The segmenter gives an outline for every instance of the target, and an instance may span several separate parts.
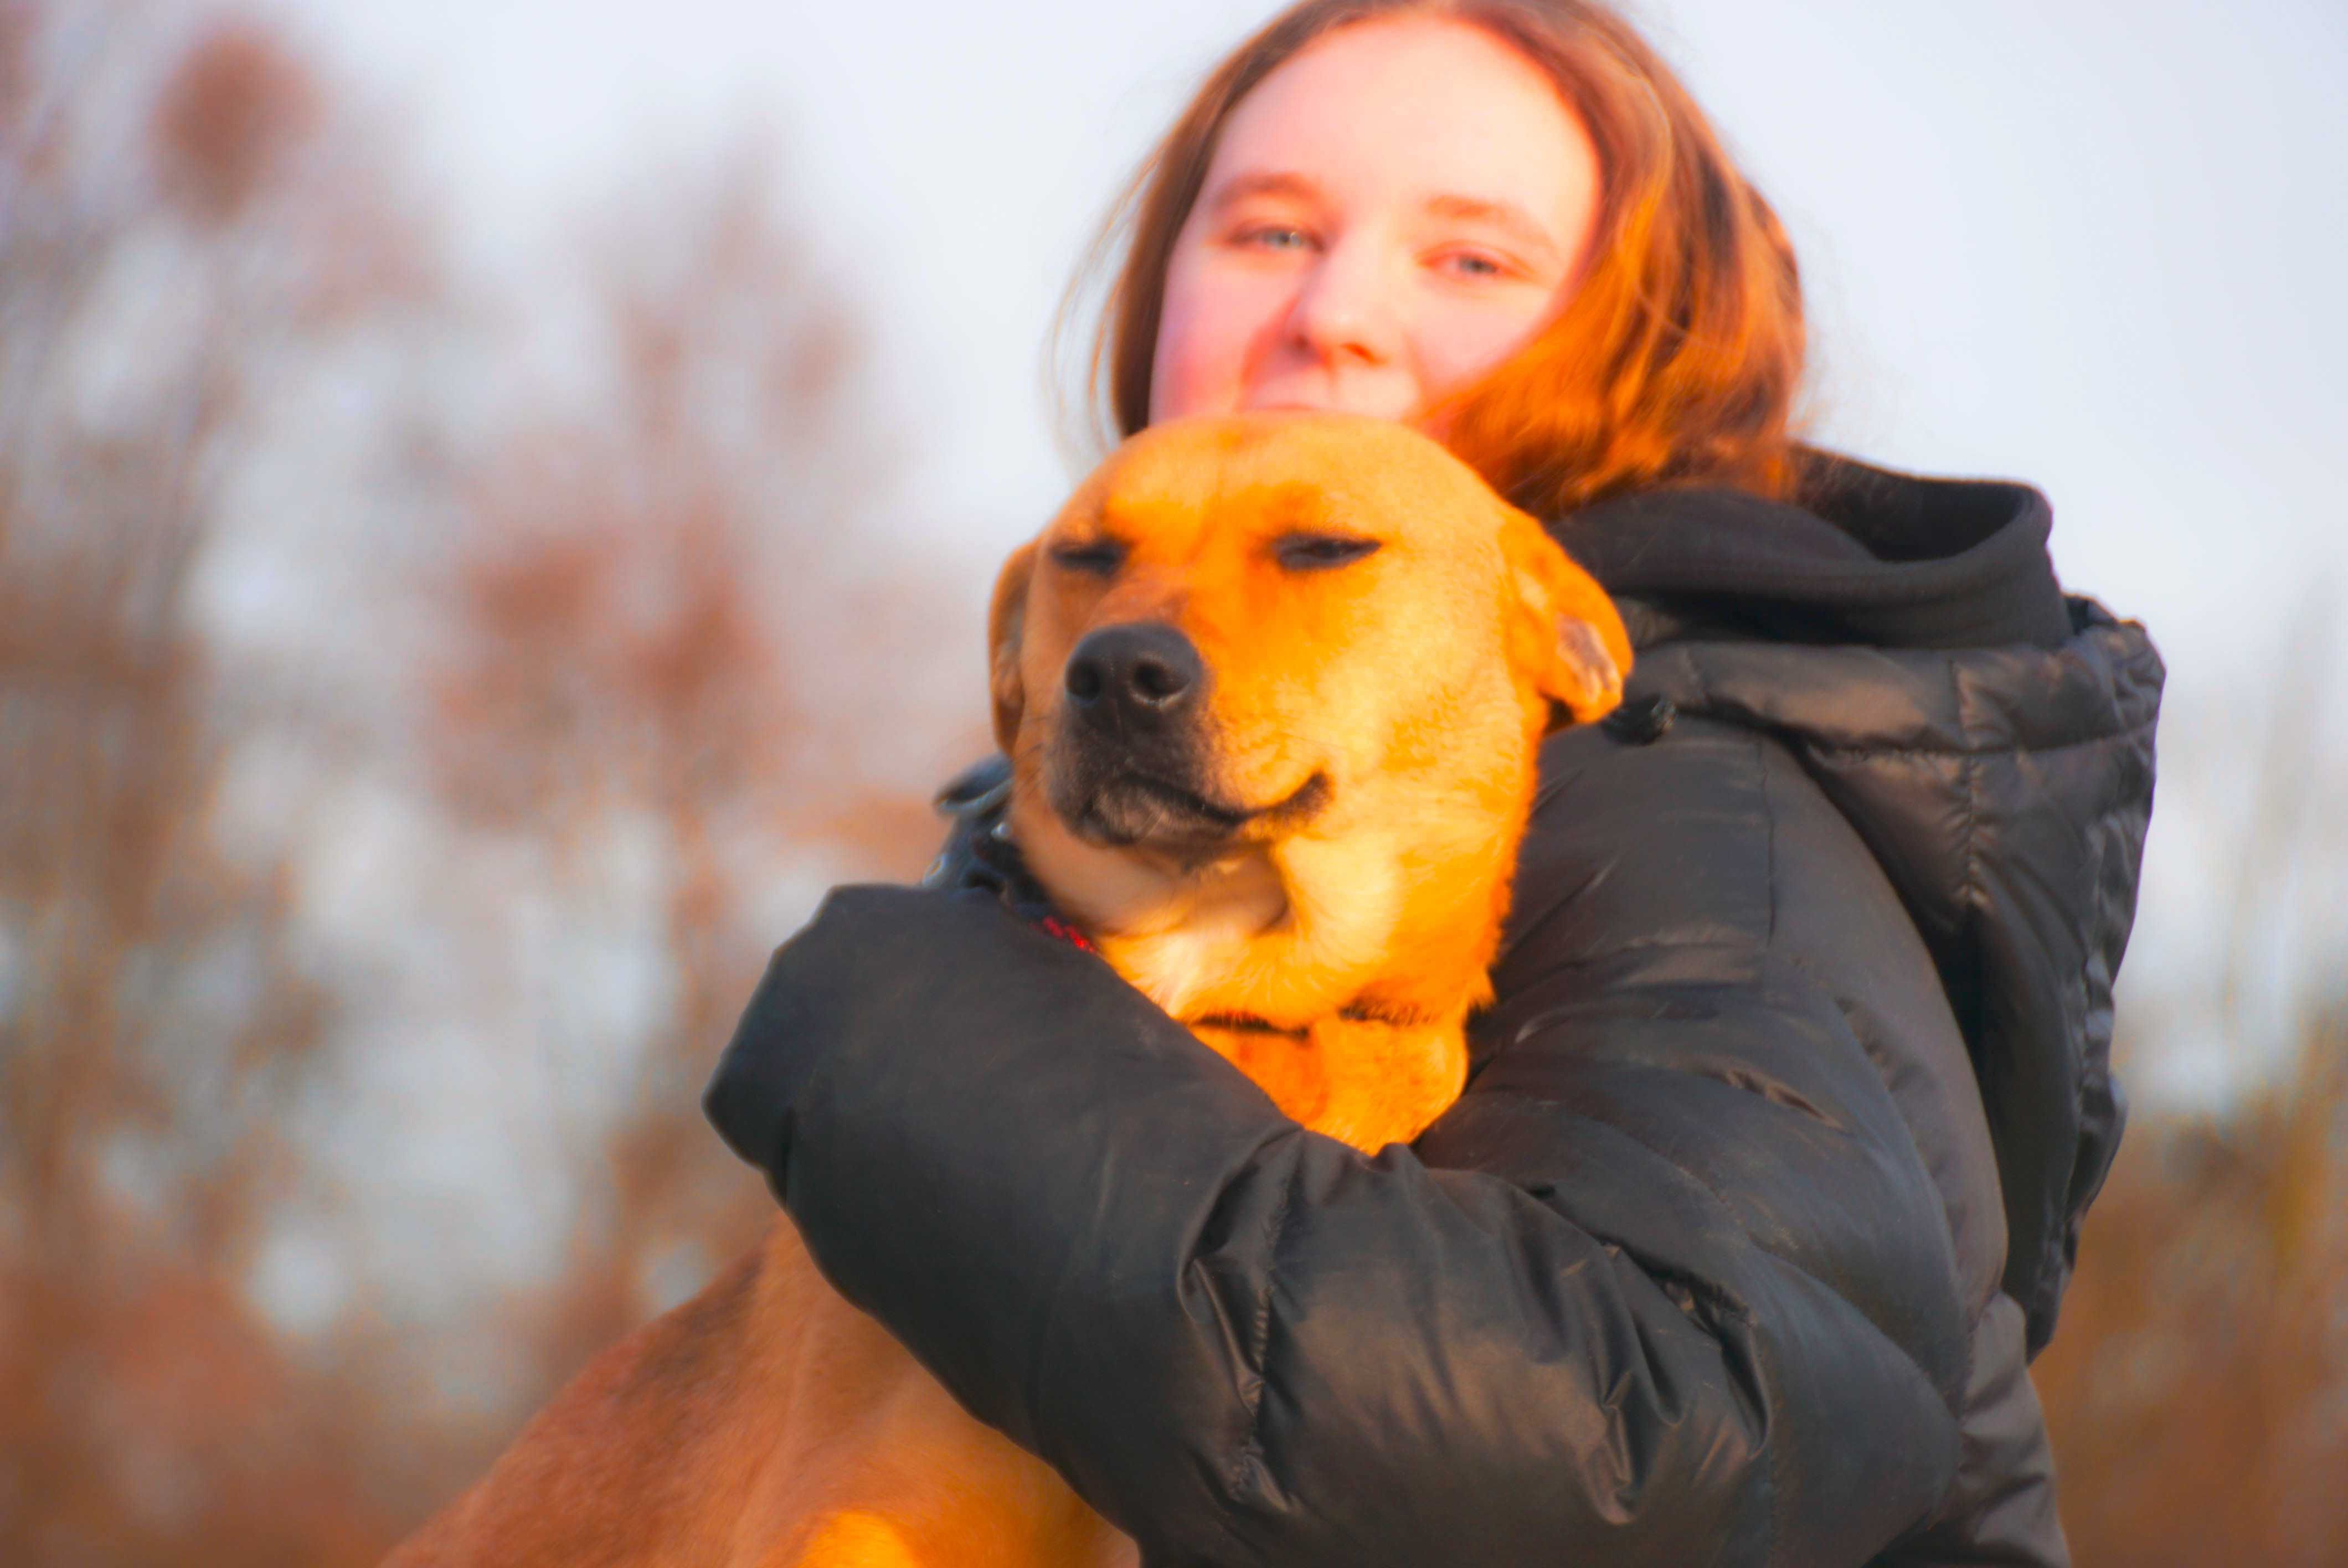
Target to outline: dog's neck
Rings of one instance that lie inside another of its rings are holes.
[[[1206,979],[1230,966],[1220,960],[1291,918],[1289,890],[1262,845],[1244,845],[1228,856],[1193,862],[1137,847],[1097,845],[1077,836],[1035,792],[1014,790],[1006,818],[1024,863],[1059,911],[1085,930],[1125,977],[1176,1018],[1186,1016]]]

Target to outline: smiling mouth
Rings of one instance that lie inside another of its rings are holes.
[[[1247,828],[1284,826],[1308,819],[1325,806],[1331,789],[1324,774],[1316,773],[1285,798],[1262,807],[1242,807],[1214,801],[1183,786],[1153,775],[1127,772],[1105,781],[1091,793],[1071,824],[1083,837],[1115,846],[1143,844],[1164,847],[1209,846],[1227,842]]]
[[[1316,386],[1282,376],[1272,387],[1262,388],[1241,399],[1241,411],[1251,413],[1282,412],[1352,415],[1383,418],[1404,418],[1416,398],[1398,396],[1398,389],[1385,383],[1350,377]]]

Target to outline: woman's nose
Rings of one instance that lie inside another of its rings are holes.
[[[1382,261],[1368,245],[1338,245],[1326,251],[1305,279],[1292,308],[1291,333],[1297,342],[1327,364],[1385,364],[1396,357],[1400,344],[1391,283]]]

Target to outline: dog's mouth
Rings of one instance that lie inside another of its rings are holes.
[[[1108,846],[1141,845],[1180,852],[1209,850],[1243,837],[1252,838],[1288,828],[1315,815],[1326,805],[1331,788],[1325,775],[1316,772],[1295,790],[1270,804],[1252,807],[1215,799],[1184,784],[1148,773],[1126,770],[1103,778],[1077,799],[1055,800],[1055,805],[1073,831],[1088,841]]]

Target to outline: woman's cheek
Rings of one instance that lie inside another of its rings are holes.
[[[1149,416],[1152,422],[1200,414],[1229,412],[1237,405],[1235,377],[1217,374],[1216,366],[1193,330],[1170,316],[1164,320],[1153,360]]]
[[[1207,345],[1200,341],[1200,330],[1211,321],[1211,312],[1202,320],[1200,296],[1201,290],[1196,251],[1187,241],[1179,243],[1170,260],[1160,304],[1160,315],[1151,362],[1150,420],[1154,422],[1209,410],[1200,405]]]
[[[1523,296],[1425,311],[1414,336],[1420,375],[1431,397],[1445,395],[1499,367],[1537,337],[1552,313],[1550,301],[1528,292]]]
[[[1275,354],[1282,320],[1294,302],[1295,283],[1284,272],[1220,263],[1212,252],[1178,251],[1169,274],[1153,358],[1150,417],[1154,421],[1193,415],[1230,414],[1245,406],[1251,374]]]

